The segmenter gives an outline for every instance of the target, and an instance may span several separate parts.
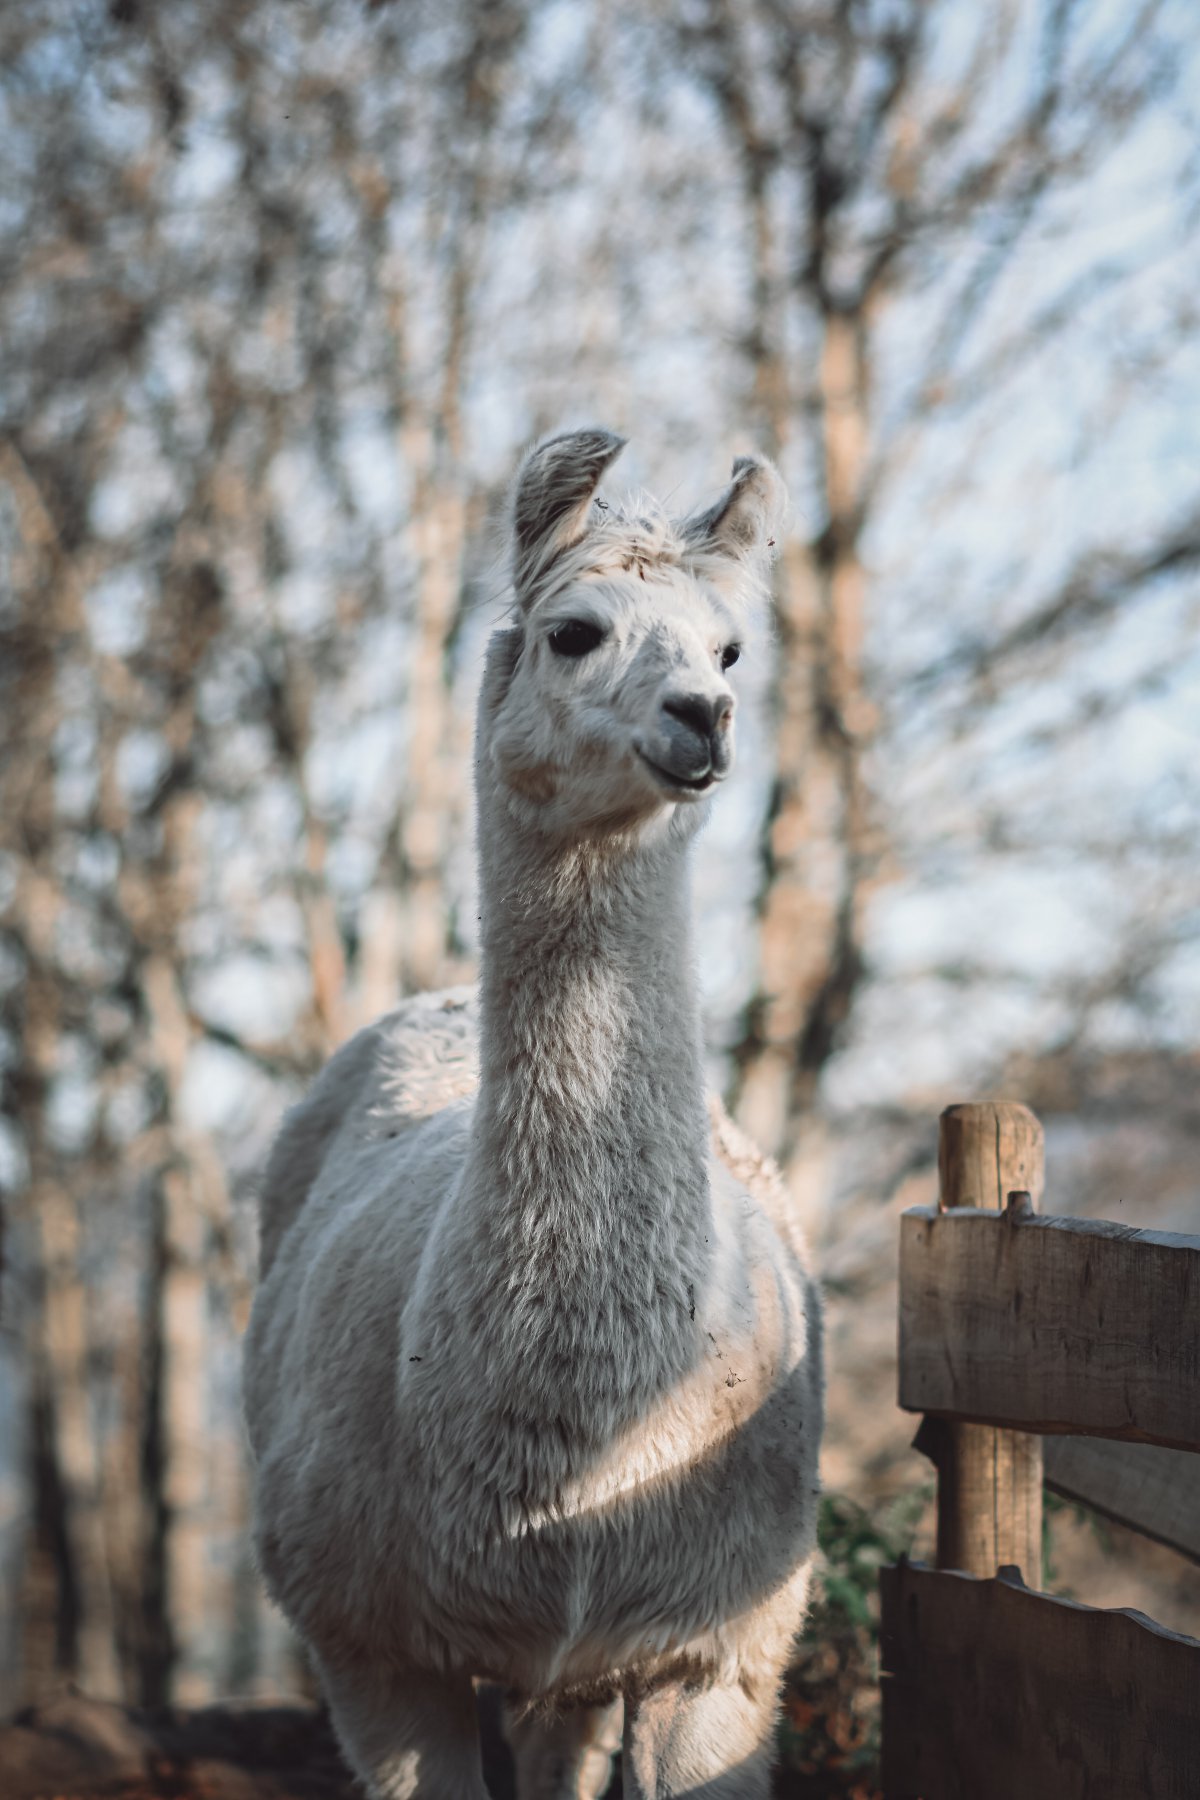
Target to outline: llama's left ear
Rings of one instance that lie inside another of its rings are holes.
[[[787,499],[784,483],[771,462],[761,457],[743,456],[734,460],[729,487],[709,508],[683,521],[681,532],[690,547],[744,560],[750,558],[766,561],[780,528]]]
[[[591,428],[563,434],[537,444],[527,455],[518,473],[513,500],[514,577],[519,597],[560,551],[578,542],[586,533],[591,503],[602,477],[628,440],[604,428]]]

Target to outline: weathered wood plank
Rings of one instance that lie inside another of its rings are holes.
[[[919,1438],[937,1465],[937,1565],[989,1578],[1004,1564],[1016,1564],[1030,1587],[1042,1586],[1043,1474],[1042,1440],[1036,1435],[972,1423],[926,1418]],[[1018,1102],[959,1103],[944,1109],[939,1120],[939,1208],[1005,1206],[1009,1192],[1020,1189],[1030,1211],[1044,1184],[1044,1136],[1038,1117]]]
[[[1042,1586],[1043,1439],[1033,1434],[925,1416],[913,1446],[930,1457],[937,1472],[936,1566],[984,1577],[993,1576],[1001,1565],[1015,1565],[1030,1588]]]
[[[888,1800],[1132,1800],[1193,1800],[1200,1791],[1200,1642],[1171,1633],[1132,1611],[1101,1611],[1031,1592],[1017,1583],[905,1565],[882,1570],[883,1791]]]
[[[1078,1436],[1048,1436],[1044,1443],[1045,1480],[1056,1493],[1081,1503],[1200,1562],[1200,1454],[1141,1443],[1123,1443]]]
[[[1039,1119],[1027,1106],[1016,1102],[957,1103],[944,1109],[939,1118],[938,1163],[940,1208],[1003,1209],[1011,1190],[1026,1190],[1036,1207],[1044,1188],[1044,1133]]]
[[[1200,1450],[1200,1239],[1104,1223],[1039,1216],[1012,1206],[1004,1213],[913,1208],[901,1219],[899,1401],[905,1409],[1042,1433],[1075,1433]]]

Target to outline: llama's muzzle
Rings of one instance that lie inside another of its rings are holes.
[[[651,745],[638,745],[640,755],[655,774],[676,787],[702,792],[726,775],[732,763],[732,731],[733,697],[727,690],[710,693],[685,693],[669,695],[663,700],[656,733]]]

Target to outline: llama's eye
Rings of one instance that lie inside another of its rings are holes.
[[[721,669],[726,670],[733,666],[739,659],[741,652],[741,646],[736,643],[730,643],[723,648],[720,655]]]
[[[567,658],[580,658],[598,647],[605,635],[604,629],[598,625],[584,620],[568,620],[550,632],[548,641],[555,654]]]

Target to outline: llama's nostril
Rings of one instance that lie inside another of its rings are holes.
[[[707,741],[719,730],[727,726],[732,714],[732,702],[728,695],[709,696],[700,694],[674,695],[663,701],[663,710]]]

